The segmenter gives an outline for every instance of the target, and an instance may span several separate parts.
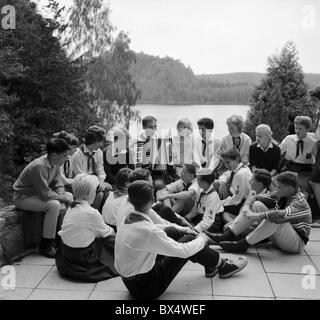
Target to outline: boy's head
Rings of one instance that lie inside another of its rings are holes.
[[[74,179],[72,185],[72,189],[75,201],[76,200],[83,200],[88,201],[89,204],[92,204],[95,198],[96,194],[96,190],[99,184],[99,180],[97,176],[86,174],[78,174]]]
[[[297,116],[296,118],[295,116],[294,125],[296,134],[299,140],[300,139],[304,139],[307,135],[307,134],[311,127],[312,123],[311,118],[307,116]]]
[[[215,176],[212,170],[208,168],[202,168],[198,170],[197,175],[197,181],[200,188],[204,190],[207,190],[214,181],[215,180]]]
[[[48,157],[53,165],[56,165],[61,166],[66,160],[69,153],[70,147],[68,143],[63,139],[57,138],[53,138],[48,141],[48,142],[46,146],[46,149]]]
[[[214,121],[210,118],[202,118],[197,121],[198,129],[203,140],[208,140],[212,134],[214,127]]]
[[[193,130],[192,125],[189,119],[182,119],[178,121],[177,126],[177,130],[180,136],[185,136],[191,133],[192,133]]]
[[[232,148],[223,153],[222,152],[221,158],[227,169],[231,171],[235,170],[241,161],[241,157],[240,153],[236,148]]]
[[[297,174],[293,172],[288,171],[282,173],[277,176],[277,190],[278,198],[288,198],[290,197],[298,191],[298,181]]]
[[[154,182],[153,181],[149,170],[141,168],[138,168],[131,172],[129,176],[129,182],[131,183],[135,181],[140,180],[146,181],[150,183]]]
[[[106,134],[104,129],[98,126],[92,126],[85,132],[84,142],[88,148],[89,147],[92,151],[98,150],[97,149],[101,148],[105,140]]]
[[[316,88],[310,91],[309,93],[313,103],[314,103],[316,107],[318,106],[319,108],[320,104],[320,87],[316,87]]]
[[[265,169],[256,169],[253,173],[252,179],[251,182],[251,189],[257,193],[258,194],[264,190],[269,188],[271,181],[271,175],[269,171]]]
[[[256,140],[258,144],[264,146],[269,144],[272,137],[272,131],[269,125],[263,124],[256,126]]]
[[[155,117],[151,116],[145,116],[147,117],[143,118],[142,123],[143,130],[145,130],[146,136],[147,136],[151,137],[155,135],[157,128],[157,120]]]
[[[239,136],[242,131],[243,131],[244,127],[244,122],[243,118],[239,115],[231,115],[226,121],[226,123],[228,127],[229,132],[231,136]]]
[[[195,164],[185,164],[183,167],[181,174],[181,178],[183,182],[188,183],[195,179],[196,177],[196,173],[197,165]]]
[[[54,138],[58,138],[63,139],[68,143],[70,147],[69,154],[70,156],[73,155],[77,148],[79,144],[79,139],[75,136],[74,135],[69,133],[65,131],[61,131],[54,134],[53,135]]]
[[[128,189],[128,195],[130,203],[134,206],[135,210],[142,212],[148,212],[151,208],[154,202],[154,190],[152,185],[150,182],[141,180],[137,180],[129,184]]]
[[[129,183],[129,177],[132,172],[132,170],[128,168],[121,168],[116,175],[115,180],[115,186],[117,190],[126,190]]]

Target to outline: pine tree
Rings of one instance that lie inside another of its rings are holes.
[[[277,141],[281,141],[288,133],[288,126],[291,119],[298,115],[308,115],[313,119],[316,112],[308,95],[308,88],[304,80],[304,76],[295,45],[291,42],[287,42],[279,54],[275,54],[268,58],[268,67],[266,76],[262,79],[260,84],[254,88],[250,105],[251,109],[249,111],[246,123],[246,131],[253,139],[255,136],[255,127],[262,123],[270,125],[273,131],[273,136]]]

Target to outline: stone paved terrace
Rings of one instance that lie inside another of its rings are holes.
[[[312,229],[311,239],[302,255],[293,255],[285,254],[273,248],[268,244],[251,249],[244,255],[248,257],[248,265],[245,270],[231,278],[223,280],[217,277],[210,279],[204,278],[204,269],[199,265],[188,262],[181,272],[175,279],[161,299],[173,300],[177,299],[186,300],[190,299],[194,300],[249,299],[320,299],[320,229]],[[56,299],[65,300],[69,299],[80,300],[109,300],[132,299],[122,283],[120,277],[98,283],[78,283],[62,279],[59,275],[52,259],[48,259],[37,255],[26,256],[22,261],[15,264],[16,272],[16,290],[5,290],[0,287],[0,299],[21,299],[36,300],[40,299],[47,300]],[[314,266],[316,274],[316,288],[307,290],[302,287],[303,276],[302,271],[303,267],[308,265]],[[0,271],[0,281],[5,276]],[[225,256],[231,257],[235,255],[222,253]]]

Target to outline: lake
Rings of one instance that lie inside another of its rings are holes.
[[[202,117],[209,117],[213,119],[215,124],[215,135],[217,138],[221,138],[228,133],[226,122],[226,119],[233,114],[241,115],[245,120],[250,106],[242,105],[163,105],[145,104],[141,105],[136,105],[135,109],[140,111],[141,118],[151,115],[158,119],[158,131],[165,135],[170,129],[175,130],[178,119],[187,118],[193,123],[194,130],[197,130],[197,120]],[[141,128],[141,124],[136,130],[137,126],[135,122],[130,127],[130,132],[133,134]]]

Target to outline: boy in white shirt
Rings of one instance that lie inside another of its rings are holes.
[[[180,229],[180,226],[187,227],[192,227],[187,221],[171,210],[169,208],[165,207],[159,210],[156,205],[150,210],[149,215],[154,224],[164,224],[174,226]],[[116,219],[116,225],[117,229],[123,224],[126,217],[132,212],[133,208],[132,204],[128,200],[128,196],[126,196],[123,202],[122,201],[117,214]],[[150,171],[146,169],[138,168],[132,172],[129,176],[129,183],[131,183],[138,180],[142,181],[146,181],[152,184],[153,180]]]
[[[220,184],[219,189],[219,193],[221,201],[224,207],[224,212],[227,212],[235,216],[237,216],[246,198],[250,193],[251,188],[250,185],[250,181],[252,177],[252,173],[250,169],[245,165],[241,161],[240,152],[234,148],[227,151],[221,155],[223,161],[225,166],[228,170],[224,174],[220,176],[219,180]]]
[[[165,291],[189,259],[194,262],[202,264],[208,270],[213,270],[211,276],[218,273],[221,278],[227,278],[242,270],[246,266],[247,262],[246,258],[241,257],[234,261],[221,258],[219,253],[206,245],[208,237],[202,232],[197,236],[173,230],[164,231],[160,226],[153,224],[148,215],[154,201],[154,191],[152,185],[145,181],[136,181],[129,185],[128,192],[130,201],[133,205],[134,209],[125,220],[124,224],[120,227],[116,236],[115,249],[115,266],[121,276],[126,287],[133,296],[138,299],[155,299],[165,292]]]
[[[104,222],[111,226],[116,232],[116,220],[119,210],[119,209],[124,202],[127,201],[127,189],[129,182],[129,177],[132,172],[132,170],[128,168],[123,168],[116,174],[115,181],[115,191],[111,192],[108,197],[103,207],[102,215]]]
[[[251,220],[246,217],[245,214],[246,211],[251,210],[254,212],[260,212],[262,207],[264,208],[267,203],[263,204],[257,201],[253,202],[250,200],[257,195],[261,195],[269,193],[268,189],[271,183],[271,176],[270,172],[265,169],[256,169],[253,173],[251,184],[251,190],[250,194],[246,200],[240,211],[240,213],[233,221],[228,224],[224,233],[222,234],[213,234],[205,233],[215,242],[213,243],[218,243],[222,241],[232,241],[236,240],[239,236],[243,236],[249,233],[257,227],[260,222]],[[268,206],[271,208],[276,204],[272,201]]]
[[[204,167],[213,170],[215,170],[219,164],[220,158],[219,152],[221,145],[221,141],[214,138],[214,132],[213,134],[214,126],[214,121],[210,118],[202,118],[197,121],[198,129],[201,136],[196,139],[195,148],[196,146],[195,161],[200,167]]]
[[[172,183],[167,185],[164,189],[157,191],[157,200],[164,203],[167,207],[172,207],[172,210],[182,216],[184,216],[191,212],[195,207],[195,201],[199,192],[199,187],[197,183],[196,174],[196,170],[197,168],[195,164],[185,164],[181,173],[181,179]],[[171,199],[174,204],[171,205]]]
[[[215,232],[216,229],[214,224],[216,215],[223,212],[224,210],[223,206],[215,189],[213,184],[215,177],[212,171],[208,168],[200,168],[197,173],[197,180],[198,184],[201,189],[201,193],[198,195],[196,203],[196,210],[185,217],[197,226],[193,228],[198,232],[208,231]]]
[[[249,136],[243,132],[244,126],[244,121],[242,117],[238,115],[233,115],[228,118],[226,122],[228,127],[229,133],[227,136],[223,137],[221,144],[220,153],[223,153],[233,148],[237,149],[240,153],[243,164],[247,165],[249,162],[249,154],[250,146],[252,142]]]
[[[286,166],[285,171],[297,172],[298,176],[299,186],[301,190],[307,198],[310,191],[309,181],[312,173],[315,162],[316,154],[316,141],[308,132],[311,128],[312,122],[310,117],[304,116],[297,116],[294,121],[294,126],[296,134],[286,136],[283,140],[280,145],[281,154],[285,154],[285,158]]]
[[[99,185],[97,189],[97,193],[94,201],[92,206],[101,212],[104,203],[109,193],[112,189],[111,185],[105,182],[106,176],[104,169],[103,160],[103,153],[101,148],[105,140],[105,131],[103,128],[96,126],[91,126],[87,131],[85,135],[84,142],[71,157],[71,164],[75,176],[81,173],[85,173],[94,175],[98,177],[99,181]]]

